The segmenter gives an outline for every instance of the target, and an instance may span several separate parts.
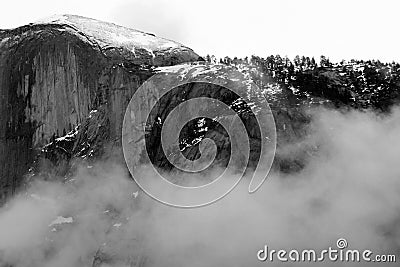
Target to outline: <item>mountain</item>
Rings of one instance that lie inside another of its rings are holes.
[[[0,171],[0,203],[16,191],[21,182],[23,174],[27,172],[34,160],[37,149],[48,143],[57,136],[65,135],[82,123],[98,109],[104,113],[107,124],[107,135],[111,140],[118,137],[122,124],[123,111],[133,93],[153,72],[154,67],[174,65],[184,62],[196,61],[201,58],[192,50],[178,43],[147,33],[92,19],[70,15],[60,15],[18,28],[0,31],[0,126],[0,163],[3,167]]]
[[[137,143],[146,143],[150,160],[162,170],[175,170],[167,158],[160,140],[162,126],[173,108],[188,99],[205,96],[224,101],[237,113],[244,123],[249,137],[250,151],[250,161],[247,167],[253,167],[259,161],[261,136],[257,129],[257,122],[244,104],[226,88],[209,83],[184,83],[196,75],[207,81],[224,80],[226,73],[220,72],[221,66],[242,76],[245,82],[254,82],[257,86],[246,87],[243,92],[249,95],[256,94],[267,100],[275,120],[277,144],[273,167],[281,176],[301,170],[310,158],[318,155],[318,142],[309,138],[310,109],[317,107],[330,107],[336,109],[370,109],[384,113],[400,101],[400,65],[396,63],[383,63],[376,61],[353,61],[334,64],[322,56],[319,66],[314,59],[296,57],[293,61],[279,56],[221,59],[218,65],[216,58],[207,56],[205,60],[188,47],[147,33],[92,19],[70,15],[52,17],[18,28],[0,31],[0,162],[3,167],[0,171],[0,206],[35,176],[51,180],[61,178],[63,183],[73,184],[74,162],[87,164],[86,169],[90,171],[98,159],[110,159],[125,165],[121,147],[121,134],[125,110],[132,96],[143,83],[159,72],[179,79],[182,84],[160,99],[150,117],[156,122],[146,129],[146,136],[137,136]],[[187,159],[194,160],[200,158],[199,142],[206,138],[212,139],[217,146],[216,159],[218,164],[227,166],[232,145],[228,135],[212,120],[198,119],[179,130],[179,149]],[[123,261],[133,266],[145,266],[146,256],[139,251],[140,242],[134,242],[121,230],[115,242],[94,244],[95,249],[92,266]],[[122,211],[108,206],[97,211],[111,222],[108,232],[116,231],[128,224],[129,217],[122,217]],[[76,227],[80,220],[67,212],[58,216],[48,227],[51,235],[65,227]],[[145,92],[148,99],[139,103],[139,114],[143,110],[150,110],[150,103],[159,96],[158,92],[150,90]],[[185,107],[175,120],[182,121],[185,116],[193,117],[198,106],[192,104]],[[126,255],[120,260],[114,249],[126,245],[133,246],[134,255]],[[144,146],[136,146],[134,152],[134,160],[140,161]],[[140,204],[139,191],[128,193]],[[168,155],[174,160],[176,151]],[[219,116],[229,121],[229,116]],[[32,199],[41,197],[31,194]]]
[[[150,34],[109,23],[72,15],[56,16],[14,29],[0,31],[0,113],[0,162],[4,166],[0,172],[0,203],[15,193],[26,176],[32,177],[44,168],[49,179],[68,174],[75,159],[93,160],[103,157],[115,158],[123,163],[121,149],[121,131],[124,112],[129,101],[136,89],[157,72],[170,72],[185,78],[196,72],[199,65],[194,61],[205,61],[191,49],[173,41],[160,38]],[[382,63],[378,61],[352,61],[333,64],[323,56],[319,65],[312,59],[305,57],[297,57],[292,61],[277,55],[265,58],[254,56],[247,58],[221,59],[220,64],[236,69],[259,87],[266,98],[274,115],[277,133],[277,149],[273,167],[283,172],[295,172],[301,169],[309,158],[318,148],[318,144],[302,142],[297,152],[289,155],[279,148],[306,138],[310,116],[308,110],[316,106],[326,106],[342,109],[375,109],[385,113],[400,100],[400,65],[396,63]],[[191,130],[183,129],[180,142],[183,154],[189,159],[197,159],[199,155],[199,139],[212,138],[219,147],[217,158],[221,164],[226,164],[231,144],[227,135],[216,128],[212,121],[196,122]],[[158,107],[159,119],[163,122],[173,106],[177,105],[180,100],[203,95],[229,99],[229,94],[223,89],[202,84],[191,84],[180,87],[181,91],[162,99]],[[159,139],[161,132],[159,126],[150,129],[146,139],[151,159],[158,167],[168,169],[173,168],[166,158]],[[256,127],[255,120],[248,120],[247,125],[252,145],[250,166],[258,161],[259,134],[250,130]],[[207,70],[203,74],[218,78],[218,71]],[[206,56],[208,63],[217,63],[215,57]],[[237,111],[245,115],[245,109]]]

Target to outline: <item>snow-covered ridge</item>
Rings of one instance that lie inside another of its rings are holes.
[[[56,37],[61,42],[65,42],[65,37],[69,40],[76,40],[68,36],[74,36],[83,42],[88,44],[107,57],[119,60],[126,60],[138,65],[168,66],[188,62],[193,62],[203,59],[191,49],[177,42],[156,36],[153,34],[121,26],[111,23],[74,15],[56,15],[14,29],[0,30],[0,46],[8,48],[20,42],[35,40],[46,42],[48,38]]]
[[[147,33],[137,30],[117,25],[113,23],[106,22],[84,17],[73,15],[56,15],[37,21],[32,25],[49,24],[54,24],[67,25],[75,29],[80,33],[82,33],[93,41],[97,42],[102,48],[113,47],[121,47],[125,48],[135,54],[135,49],[141,48],[146,50],[151,53],[159,51],[184,50],[193,53],[193,55],[199,57],[191,49],[177,42],[156,36],[153,34]]]

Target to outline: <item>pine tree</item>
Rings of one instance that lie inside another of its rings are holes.
[[[311,65],[314,69],[316,66],[316,62],[314,58],[315,57],[312,57],[311,61]]]

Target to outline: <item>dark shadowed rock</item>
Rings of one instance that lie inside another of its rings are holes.
[[[26,172],[33,161],[36,149],[71,131],[85,120],[93,110],[102,109],[107,117],[107,136],[112,139],[118,138],[122,122],[123,110],[135,90],[152,74],[155,66],[165,66],[198,60],[199,56],[190,49],[178,43],[139,31],[104,22],[78,16],[62,15],[14,29],[0,31],[0,161],[2,168],[0,172],[0,201],[15,191],[21,181],[22,175]]]

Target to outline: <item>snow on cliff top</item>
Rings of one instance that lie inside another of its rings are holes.
[[[89,38],[98,43],[103,47],[124,47],[133,52],[135,52],[135,48],[140,48],[152,51],[172,50],[176,49],[183,50],[190,50],[195,54],[191,49],[177,42],[155,36],[154,34],[147,33],[121,26],[111,23],[74,15],[56,15],[37,21],[33,24],[54,24],[67,25],[86,35]]]

